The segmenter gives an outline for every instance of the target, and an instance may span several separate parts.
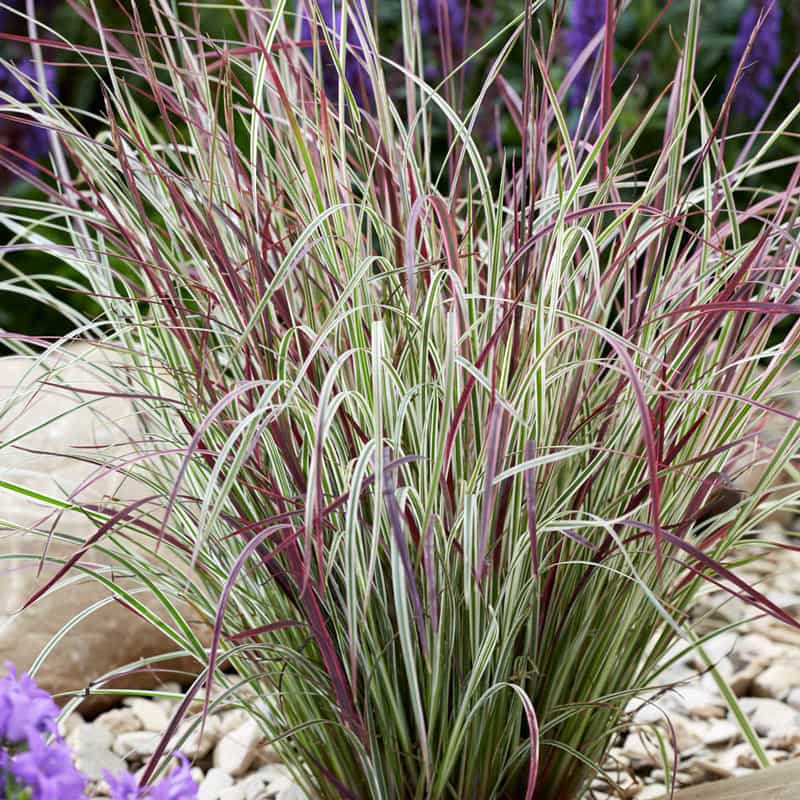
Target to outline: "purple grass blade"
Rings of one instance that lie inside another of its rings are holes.
[[[535,466],[530,466],[525,472],[525,490],[528,531],[531,553],[531,559],[533,578],[537,579],[539,575],[539,565],[537,525],[537,508],[536,477]],[[525,443],[524,459],[527,463],[536,459],[536,444],[533,440]]]
[[[476,581],[481,584],[487,568],[486,563],[490,523],[494,506],[495,489],[494,480],[497,470],[503,417],[501,404],[495,400],[492,406],[489,415],[486,445],[487,450],[479,536],[478,550],[476,560]]]
[[[411,563],[410,555],[407,542],[403,532],[402,520],[396,495],[395,486],[394,472],[388,471],[389,457],[388,449],[385,449],[383,454],[384,466],[384,484],[383,493],[390,524],[406,577],[406,583],[411,596],[412,603],[421,649],[425,658],[428,658],[428,647],[424,624],[424,616],[422,604]]]

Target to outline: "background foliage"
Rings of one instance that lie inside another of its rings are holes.
[[[654,98],[663,90],[673,75],[679,52],[674,33],[688,13],[689,0],[675,0],[667,4],[654,0],[637,0],[626,5],[618,21],[615,61],[621,68],[617,78],[623,86],[634,84],[632,95],[618,121],[621,136],[634,129]],[[710,108],[722,101],[736,29],[749,0],[707,0],[704,4],[701,39],[696,68],[698,84],[708,88],[707,101]],[[69,320],[55,309],[5,296],[0,298],[0,328],[35,335],[61,335],[71,328]],[[477,0],[469,5],[468,51],[485,42],[518,14],[521,5],[513,0]],[[95,113],[102,103],[97,81],[86,71],[81,71],[77,81],[65,61],[69,56],[50,49],[46,55],[58,64],[57,91],[66,104]],[[68,0],[36,0],[37,14],[51,27],[51,37],[79,43],[91,41],[93,34]],[[479,122],[488,152],[497,152],[497,130],[507,153],[519,147],[517,130],[497,100],[495,111],[488,107]],[[375,17],[384,52],[395,55],[399,47],[400,0],[383,0],[375,3]],[[779,77],[789,70],[798,54],[796,43],[800,30],[800,4],[782,0],[782,62]],[[69,269],[38,253],[20,253],[0,259],[0,272],[10,265],[26,273],[72,278]],[[15,38],[26,31],[19,17],[7,10],[1,20],[0,59],[18,60],[29,56],[29,47]],[[237,30],[233,11],[217,3],[200,9],[203,30],[222,43]],[[497,48],[490,48],[459,78],[457,90],[463,106],[473,101]],[[637,146],[637,153],[645,161],[660,148],[667,105],[666,97]],[[122,31],[131,28],[129,0],[96,0],[102,18]],[[570,3],[557,0],[536,16],[544,37],[552,24],[554,14],[569,17]],[[774,119],[781,119],[789,109],[791,98],[800,93],[800,75],[795,74],[773,112]],[[55,291],[64,302],[86,312],[97,311],[97,305],[87,296],[62,289]],[[568,66],[568,55],[562,34],[552,77],[557,85]],[[798,138],[789,134],[782,136],[779,147],[789,156],[800,149]],[[13,181],[10,193],[31,195],[35,190],[21,181]],[[427,43],[431,64],[437,63],[440,42],[434,39]],[[446,133],[440,120],[435,141],[443,151],[446,145]],[[138,4],[145,29],[149,25],[147,4]],[[748,129],[749,120],[733,117],[733,128]],[[8,7],[24,8],[24,0],[5,0]],[[728,152],[734,151],[744,138],[728,142]],[[0,165],[0,184],[12,181]],[[512,58],[519,62],[522,50],[518,48]],[[509,69],[509,75],[521,74],[521,70]],[[402,94],[402,86],[395,87],[397,97]],[[0,142],[3,126],[9,126],[0,119]],[[181,12],[188,18],[190,11],[184,7]],[[513,88],[522,93],[521,81]]]

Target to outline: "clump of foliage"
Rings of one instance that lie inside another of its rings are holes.
[[[556,51],[536,23],[544,3],[536,2],[488,44],[499,50],[475,103],[460,111],[445,88],[426,83],[417,4],[403,2],[401,57],[384,56],[366,6],[350,0],[330,19],[308,2],[314,25],[295,16],[282,1],[240,7],[240,41],[216,42],[153,0],[157,37],[139,31],[131,49],[88,10],[101,42],[73,53],[103,77],[103,133],[85,136],[80,112],[52,100],[38,113],[54,136],[53,172],[36,178],[49,212],[40,220],[34,201],[8,202],[0,218],[14,237],[74,266],[104,311],[76,331],[106,353],[94,366],[139,415],[142,431],[125,453],[94,451],[86,458],[150,487],[137,503],[82,506],[98,529],[50,583],[77,566],[102,581],[207,667],[191,691],[234,684],[218,666],[227,661],[260,698],[248,705],[300,782],[319,798],[574,798],[586,786],[622,724],[628,703],[657,682],[666,654],[676,643],[695,644],[687,611],[704,581],[724,585],[755,609],[792,623],[790,617],[730,571],[734,560],[759,552],[753,528],[776,505],[766,491],[796,448],[800,422],[774,402],[798,339],[798,158],[771,160],[772,146],[791,128],[799,107],[768,132],[758,130],[734,160],[727,151],[728,100],[715,119],[694,79],[701,13],[695,0],[682,23],[676,74],[662,92],[670,107],[659,152],[639,152],[659,101],[622,137],[615,130],[629,97],[612,79],[615,14],[606,17],[602,49],[593,69],[600,100],[587,99],[577,128],[564,115],[573,72],[557,90],[549,79]],[[786,429],[753,495],[712,503],[730,475],[753,461],[751,442],[766,416],[785,416]],[[493,171],[473,133],[482,105],[500,96],[518,128],[522,151]],[[197,637],[179,599],[214,626],[210,648]],[[164,607],[161,619],[119,581],[131,576]],[[448,130],[448,152],[435,167],[430,133],[437,122]],[[755,184],[788,165],[792,179],[779,190],[756,190]],[[85,559],[89,544],[118,559],[112,573]],[[524,66],[519,93],[503,72],[512,53]],[[354,61],[371,91],[355,92],[346,79]],[[12,347],[48,358],[37,342],[18,338]],[[386,89],[390,78],[405,87],[400,103]],[[129,88],[129,76],[147,77],[145,92]],[[80,494],[51,502],[81,508]],[[775,345],[770,333],[781,322],[787,331]]]

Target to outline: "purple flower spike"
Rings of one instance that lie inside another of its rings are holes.
[[[151,789],[150,800],[196,800],[198,793],[198,788],[191,776],[190,768],[187,759],[181,754],[177,754],[181,765]]]
[[[347,32],[345,70],[345,79],[359,104],[364,107],[372,96],[372,85],[368,74],[360,62],[362,51],[351,14],[347,27]],[[335,59],[339,53],[335,49],[332,54],[327,48],[323,30],[317,31],[320,45],[320,58],[325,91],[329,97],[335,97],[338,91],[339,75],[335,66]],[[322,20],[329,33],[334,48],[338,47],[344,20],[339,3],[334,0],[319,0],[318,5]],[[302,11],[300,37],[303,42],[313,41],[312,21],[313,15],[305,6],[312,0],[305,0]],[[314,57],[309,47],[308,53],[309,61]]]
[[[129,773],[124,773],[118,776],[114,776],[107,772],[104,776],[110,788],[111,794],[111,800],[196,800],[198,795],[198,788],[191,775],[189,764],[185,756],[178,754],[180,765],[169,775],[152,787],[140,788],[135,777]]]
[[[463,49],[463,37],[465,22],[465,12],[461,0],[418,0],[418,12],[421,32],[424,37],[441,37],[443,33],[443,27],[446,23],[449,39],[455,50],[459,51]]]
[[[746,63],[743,67],[733,100],[733,107],[735,111],[751,119],[757,119],[763,112],[769,103],[766,93],[774,84],[774,70],[779,66],[781,54],[780,39],[781,8],[777,0],[751,0],[741,18],[737,36],[731,48],[730,57],[731,66],[727,82],[727,89],[731,87],[738,68],[760,16],[765,15],[763,23],[755,37]]]
[[[116,776],[113,775],[107,771],[104,771],[104,777],[109,786],[112,800],[139,800],[142,796],[137,779],[130,773],[126,772]]]
[[[29,159],[36,160],[45,156],[49,151],[49,135],[47,130],[26,117],[9,115],[5,112],[0,117],[0,144]],[[9,69],[0,65],[0,90],[22,103],[34,103],[34,97],[22,80]],[[37,76],[34,61],[27,59],[16,64],[17,70],[35,85]],[[44,70],[48,91],[53,93],[55,85],[55,68],[51,65],[45,65]],[[26,161],[21,161],[22,166],[29,171],[33,169]],[[8,152],[0,154],[8,159]],[[0,164],[0,177],[4,171]],[[0,99],[0,107],[4,103]]]
[[[571,61],[576,61],[605,24],[606,14],[606,0],[573,0],[571,8],[569,28],[566,35],[566,39]],[[579,108],[583,106],[589,92],[594,65],[601,51],[598,45],[593,57],[589,57],[575,77],[571,87],[570,104],[573,108]],[[596,90],[591,100],[592,109],[596,109],[599,103],[598,90]]]
[[[60,710],[48,693],[38,687],[33,679],[27,673],[18,678],[13,664],[7,664],[8,675],[0,679],[0,740],[13,744],[25,742],[32,748],[34,743],[40,743],[43,734],[57,734],[56,720]]]
[[[36,737],[29,742],[29,750],[12,757],[10,764],[10,772],[17,782],[31,790],[31,800],[84,800],[85,779],[77,770],[73,764],[69,748],[65,743],[57,741],[47,745],[41,737]]]

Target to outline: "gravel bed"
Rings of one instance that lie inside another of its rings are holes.
[[[671,665],[660,678],[660,684],[675,684],[675,688],[630,702],[631,726],[611,750],[604,767],[611,781],[598,776],[584,800],[608,800],[612,798],[636,798],[640,800],[656,800],[667,795],[666,777],[660,747],[665,746],[671,760],[675,758],[672,741],[677,744],[677,788],[743,775],[761,768],[751,746],[745,740],[715,680],[695,653]],[[740,621],[736,629],[720,634],[705,645],[705,652],[732,690],[772,764],[800,757],[800,631],[775,621],[709,584],[710,590],[701,595],[693,613],[697,631],[703,635]],[[772,551],[764,559],[737,570],[737,574],[794,617],[800,616],[800,551]],[[781,533],[770,533],[772,542],[781,539]]]
[[[674,758],[671,741],[677,744],[676,786],[681,787],[745,774],[759,768],[759,762],[742,734],[714,679],[695,654],[673,663],[662,675],[661,682],[675,687],[629,703],[631,725],[616,741],[604,766],[607,777],[598,776],[583,800],[609,800],[613,798],[658,799],[667,793],[661,746]],[[696,627],[702,634],[736,622],[748,621],[706,643],[705,650],[738,699],[773,764],[800,756],[800,632],[763,615],[755,618],[751,607],[711,586],[694,607]],[[254,721],[240,709],[222,709],[208,718],[201,738],[194,732],[181,749],[192,761],[201,800],[308,800],[270,747],[266,745]],[[108,797],[102,771],[140,770],[164,731],[177,700],[127,698],[123,706],[106,712],[87,723],[76,713],[63,723],[65,735],[75,751],[78,767],[92,780],[89,797]],[[737,572],[795,617],[800,616],[800,552],[776,551],[758,562]],[[178,684],[163,687],[178,693]]]

